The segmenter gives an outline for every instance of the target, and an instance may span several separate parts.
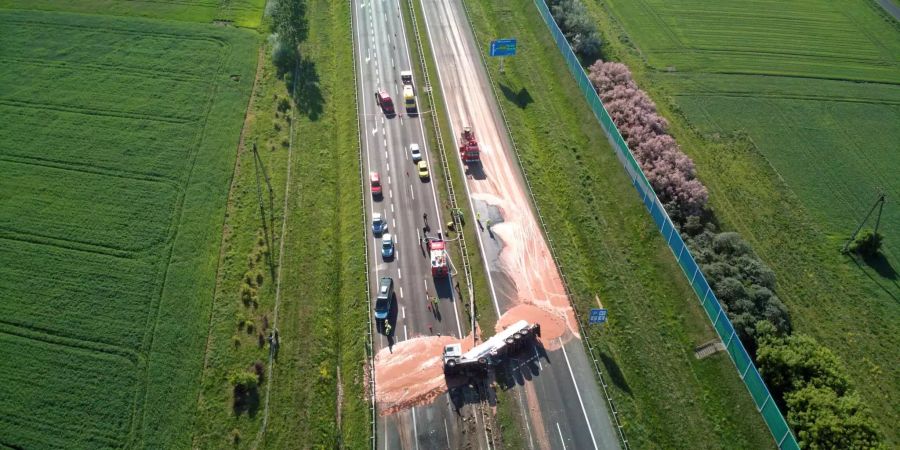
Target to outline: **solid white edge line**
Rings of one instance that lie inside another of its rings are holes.
[[[560,438],[563,448],[563,450],[566,450],[566,447],[562,432],[560,427],[559,422],[556,422],[557,427]]]
[[[597,443],[595,439],[591,424],[585,409],[578,385],[571,367],[564,344],[560,338],[557,338],[561,346],[567,366],[569,372],[572,379],[579,402],[586,421],[587,425],[592,441],[595,450],[599,449],[598,448]]]

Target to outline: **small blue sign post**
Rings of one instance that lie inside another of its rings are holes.
[[[516,39],[512,38],[513,39],[499,39],[491,41],[490,46],[490,57],[500,57],[500,72],[503,73],[503,57],[508,56],[512,56],[516,55],[517,43]]]
[[[603,308],[594,308],[590,310],[589,323],[592,324],[605,323],[607,320],[607,309]]]

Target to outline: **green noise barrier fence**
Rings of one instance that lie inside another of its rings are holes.
[[[544,0],[535,0],[536,5],[584,96],[607,136],[639,195],[695,292],[718,335],[724,344],[730,358],[747,388],[757,408],[781,450],[799,450],[799,446],[784,417],[779,410],[766,385],[742,343],[699,267],[665,210],[643,172],[602,103],[580,63],[552,16]]]

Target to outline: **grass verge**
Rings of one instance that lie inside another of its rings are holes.
[[[222,249],[222,262],[195,432],[194,447],[220,448],[228,444],[247,449],[255,444],[263,416],[266,383],[271,383],[268,425],[259,445],[266,448],[331,447],[363,448],[368,442],[370,417],[364,394],[365,331],[367,327],[364,242],[359,237],[363,226],[351,40],[349,3],[314,0],[308,2],[309,37],[302,47],[303,55],[295,100],[291,99],[284,80],[278,78],[265,51],[232,187]],[[267,361],[268,345],[260,346],[260,331],[265,337],[274,325],[275,277],[283,218],[286,222],[280,301],[277,326],[281,340],[272,380],[264,380],[255,396],[236,409],[227,376],[237,370],[249,370],[255,361]],[[294,123],[291,178],[286,180],[291,119]],[[285,183],[289,185],[287,218],[283,209]],[[256,294],[245,304],[245,284]],[[248,332],[247,321],[253,322],[253,332]],[[251,152],[254,141],[260,157]],[[250,282],[262,273],[262,282]]]
[[[693,348],[715,336],[676,263],[656,231],[601,130],[575,84],[531,0],[520,0],[499,4],[485,0],[467,1],[478,35],[485,40],[515,35],[519,42],[519,54],[507,60],[505,74],[499,74],[495,66],[490,67],[522,158],[521,162],[531,182],[552,239],[580,311],[596,306],[595,295],[611,310],[607,328],[590,328],[587,336],[597,348],[630,442],[637,448],[766,448],[774,445],[729,359],[723,353],[703,360],[694,359]]]

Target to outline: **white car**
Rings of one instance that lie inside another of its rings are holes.
[[[409,148],[410,154],[414,163],[416,163],[422,159],[422,155],[419,147],[417,143],[409,144]]]

